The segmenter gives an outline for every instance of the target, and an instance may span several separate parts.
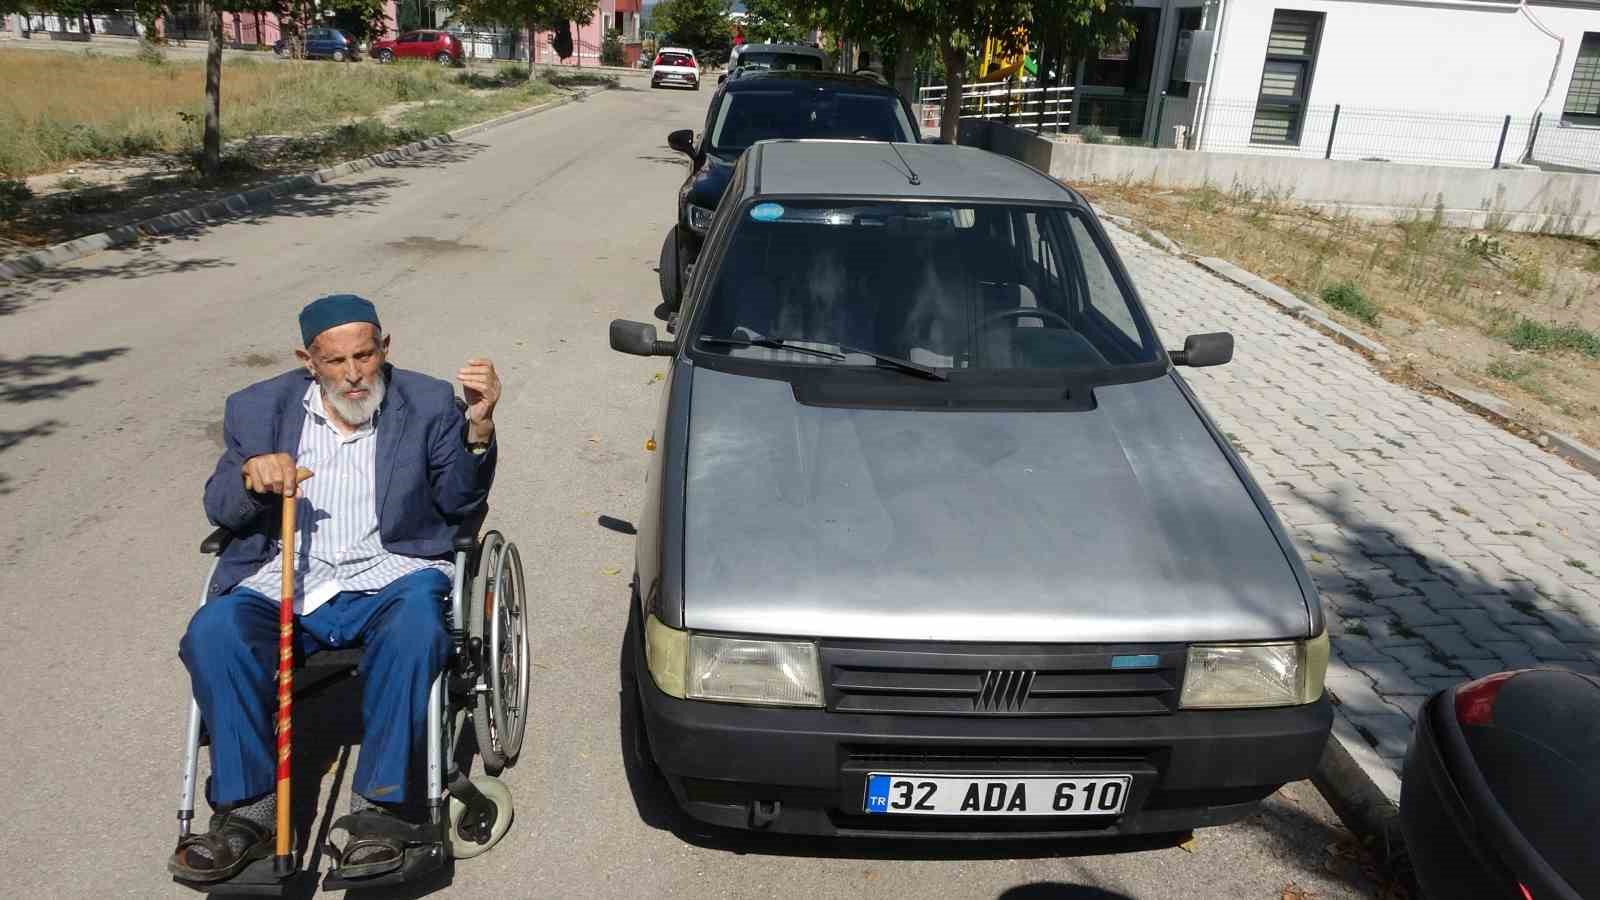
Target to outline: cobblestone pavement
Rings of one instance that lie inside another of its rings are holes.
[[[1188,333],[1228,330],[1236,337],[1235,358],[1228,366],[1182,370],[1222,429],[1238,448],[1298,546],[1321,591],[1334,648],[1327,683],[1338,705],[1335,732],[1386,796],[1399,800],[1399,772],[1415,716],[1428,695],[1449,684],[1509,668],[1549,664],[1600,674],[1600,480],[1448,402],[1387,381],[1363,358],[1258,298],[1192,264],[1107,225],[1166,344],[1178,348]]]

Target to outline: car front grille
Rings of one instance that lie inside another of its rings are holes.
[[[1175,711],[1183,661],[1182,647],[1168,645],[1158,647],[1092,646],[1049,647],[968,645],[868,646],[824,643],[821,650],[829,681],[828,706],[835,712],[960,716],[1114,716],[1165,715]]]

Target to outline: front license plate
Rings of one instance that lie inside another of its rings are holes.
[[[1131,785],[1131,775],[995,777],[873,773],[868,775],[864,808],[870,814],[1017,816],[1106,816],[1122,813]]]

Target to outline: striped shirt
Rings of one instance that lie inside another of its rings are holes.
[[[343,434],[325,415],[319,384],[314,380],[303,397],[305,416],[296,458],[297,465],[311,470],[315,475],[298,487],[296,549],[296,612],[305,616],[342,591],[376,591],[413,572],[433,568],[453,577],[453,563],[392,554],[381,545],[376,497],[376,432],[382,411],[351,434]],[[239,585],[272,598],[281,594],[282,545],[274,558]]]

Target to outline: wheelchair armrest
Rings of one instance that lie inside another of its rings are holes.
[[[454,539],[454,550],[469,553],[476,549],[478,542],[478,535],[488,514],[488,506],[486,502],[476,511],[470,514],[458,526]]]
[[[218,527],[201,542],[200,553],[208,555],[219,555],[233,539],[234,535],[230,530],[224,527]]]

